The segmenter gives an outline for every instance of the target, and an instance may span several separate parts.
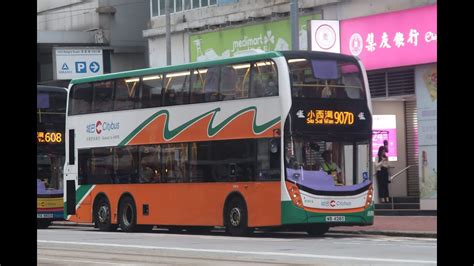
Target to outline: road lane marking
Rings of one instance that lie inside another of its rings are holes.
[[[418,244],[414,244],[394,243],[372,243],[364,242],[366,243],[358,242],[351,242],[347,241],[349,242],[332,242],[329,244],[340,245],[338,244],[355,245],[368,245],[383,246],[387,246],[406,247],[412,247],[431,248],[436,248],[436,245],[430,245]]]
[[[246,237],[230,237],[227,235],[204,235],[182,234],[175,234],[167,232],[163,233],[159,231],[154,231],[147,233],[133,233],[137,236],[157,237],[161,238],[165,237],[182,238],[194,238],[205,239],[220,240],[230,238],[234,241],[247,241],[250,239]],[[253,237],[251,241],[257,241],[280,242],[284,242],[299,241],[299,239],[295,239],[277,238],[278,239],[267,237],[262,237],[258,236]],[[113,235],[117,235],[118,231],[116,232],[89,231],[87,232],[93,232],[94,234]],[[53,229],[45,229],[40,232],[55,233],[61,234],[65,231],[60,231]],[[83,234],[85,231],[71,231],[70,234]]]
[[[244,251],[232,250],[210,249],[200,249],[190,248],[170,247],[152,246],[132,245],[115,244],[105,243],[76,242],[61,241],[41,240],[37,240],[37,242],[42,243],[63,244],[76,245],[95,246],[118,247],[128,248],[147,249],[181,251],[200,252],[217,253],[240,254],[272,256],[302,257],[309,258],[331,259],[340,260],[353,260],[362,261],[385,262],[414,263],[436,264],[438,261],[420,260],[394,259],[380,258],[366,258],[346,256],[320,255],[299,253],[269,252],[262,252]]]
[[[99,264],[118,265],[132,265],[132,264],[114,263],[107,262],[101,261],[80,260],[75,260],[61,259],[51,258],[40,256],[39,255],[38,260],[46,260],[57,261],[66,262],[85,263]]]

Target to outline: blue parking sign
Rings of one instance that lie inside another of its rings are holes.
[[[75,67],[76,73],[87,73],[87,67],[86,62],[75,62]]]

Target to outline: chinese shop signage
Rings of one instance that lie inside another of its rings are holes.
[[[361,59],[364,65],[367,70],[413,65],[437,62],[437,4],[418,8],[369,16],[341,21],[340,25],[341,35],[341,52],[345,54],[357,56]]]

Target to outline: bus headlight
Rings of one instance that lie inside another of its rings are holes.
[[[372,202],[373,200],[373,188],[371,185],[368,190],[368,193],[366,201],[365,208],[368,208]]]
[[[301,196],[298,188],[295,184],[289,183],[287,182],[286,184],[288,192],[289,192],[291,200],[292,200],[293,204],[294,204],[299,207],[303,207]]]

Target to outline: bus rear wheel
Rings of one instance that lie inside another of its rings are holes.
[[[310,224],[307,229],[307,233],[311,236],[315,237],[319,237],[322,236],[329,231],[329,226],[325,224]]]
[[[246,205],[244,201],[238,197],[234,197],[229,203],[226,209],[225,216],[225,221],[226,231],[233,236],[246,236],[252,232],[252,228],[248,228],[248,217]]]
[[[119,207],[118,216],[119,221],[118,221],[120,229],[125,232],[131,232],[136,231],[137,227],[136,220],[136,209],[134,201],[129,197],[125,197],[120,203]]]
[[[136,206],[134,200],[130,197],[125,197],[120,203],[118,214],[119,224],[120,229],[125,232],[139,232],[151,231],[154,225],[137,225],[137,215]]]
[[[113,231],[117,229],[117,225],[111,223],[111,210],[109,202],[106,197],[103,197],[99,198],[94,209],[94,219],[95,223],[100,230],[103,231]]]

